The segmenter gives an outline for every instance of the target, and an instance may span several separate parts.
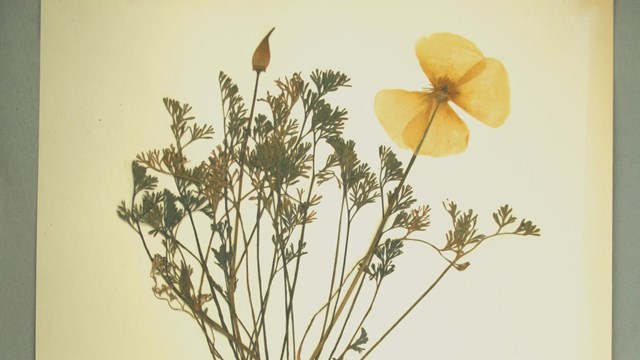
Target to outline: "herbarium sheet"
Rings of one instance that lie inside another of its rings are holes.
[[[612,0],[528,1],[270,1],[61,1],[42,2],[40,126],[37,267],[37,359],[339,359],[611,359]]]

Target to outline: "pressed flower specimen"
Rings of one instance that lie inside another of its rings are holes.
[[[446,33],[439,33],[420,39],[416,47],[416,53],[421,67],[432,86],[425,91],[384,90],[378,93],[375,100],[375,111],[385,130],[400,147],[416,150],[427,127],[430,128],[423,145],[419,148],[418,153],[436,156],[443,156],[460,153],[467,148],[469,133],[467,126],[447,102],[452,102],[483,123],[492,127],[498,127],[504,123],[510,111],[510,93],[507,73],[501,62],[492,58],[486,58],[472,42],[457,35]]]
[[[502,235],[539,236],[539,228],[527,220],[517,220],[508,204],[500,207],[492,216],[497,228],[483,233],[477,226],[478,215],[449,201],[442,203],[451,220],[451,229],[439,238],[437,233],[424,238],[431,221],[429,205],[418,205],[407,179],[419,153],[440,156],[461,152],[467,147],[468,131],[449,103],[454,103],[477,119],[493,127],[501,126],[509,112],[509,92],[506,72],[499,61],[485,57],[471,42],[453,34],[436,34],[420,40],[417,47],[418,60],[433,87],[423,92],[384,90],[375,99],[375,111],[385,129],[397,144],[414,151],[406,167],[390,147],[378,147],[379,164],[372,166],[362,161],[355,150],[355,141],[342,137],[348,114],[345,109],[332,105],[327,96],[351,84],[343,72],[315,70],[308,78],[298,73],[275,81],[275,88],[259,98],[260,73],[267,71],[271,58],[269,39],[273,29],[262,39],[251,60],[256,77],[251,104],[247,106],[232,78],[220,72],[219,81],[223,112],[221,142],[211,147],[208,159],[199,163],[190,160],[191,143],[211,140],[215,133],[212,125],[198,125],[191,113],[191,106],[169,98],[164,99],[174,141],[165,148],[140,153],[132,164],[133,188],[129,202],[121,202],[117,215],[135,231],[150,262],[154,296],[195,319],[212,359],[346,359],[367,357],[428,294],[450,269],[465,270],[470,264],[463,258],[490,238]],[[376,314],[376,299],[397,266],[402,266],[401,255],[413,246],[425,246],[437,252],[446,263],[442,272],[403,315],[385,329],[370,328],[367,321]],[[328,292],[317,286],[318,311],[309,319],[296,312],[296,296],[306,258],[317,254],[307,253],[307,243],[320,240],[332,247],[333,254],[325,269],[312,269],[325,275]],[[378,203],[382,216],[366,253],[353,264],[347,264],[354,221],[359,221],[362,208]],[[337,217],[334,230],[318,229],[314,221],[322,215],[317,206],[325,200],[318,194],[320,185],[336,192],[336,211],[323,215]],[[269,113],[256,113],[255,103],[262,100],[269,108]],[[373,296],[365,298],[363,287],[373,288]],[[284,320],[280,323],[270,323],[274,313]],[[365,307],[364,315],[353,311],[356,306]],[[158,175],[170,180],[161,185]],[[274,291],[282,291],[284,296],[273,296]],[[208,227],[198,226],[204,219]]]

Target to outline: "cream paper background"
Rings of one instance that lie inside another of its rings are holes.
[[[472,257],[467,271],[449,273],[419,308],[372,354],[372,359],[610,359],[611,338],[612,1],[419,1],[394,2],[282,1],[269,2],[191,1],[42,1],[40,161],[39,166],[36,359],[205,359],[209,356],[201,334],[189,316],[171,311],[151,294],[148,262],[137,237],[114,213],[118,202],[131,196],[130,162],[138,152],[166,146],[171,140],[162,97],[169,96],[191,104],[199,121],[221,128],[217,74],[222,69],[238,83],[246,99],[250,97],[253,78],[249,63],[255,46],[270,27],[277,26],[271,40],[272,61],[259,89],[264,96],[275,78],[317,68],[342,70],[352,78],[352,86],[333,99],[351,112],[345,136],[355,139],[362,157],[375,165],[378,144],[392,145],[374,116],[371,100],[383,88],[419,89],[428,86],[413,52],[418,37],[443,30],[471,38],[486,55],[500,59],[509,71],[512,90],[512,113],[503,127],[493,130],[466,116],[471,141],[465,154],[444,158],[419,158],[409,179],[420,201],[431,204],[433,225],[424,236],[429,239],[440,239],[448,224],[440,203],[447,198],[480,212],[484,229],[492,230],[491,212],[504,203],[512,204],[517,215],[532,219],[542,228],[542,237],[499,238],[484,245]],[[367,326],[371,338],[405,308],[445,266],[433,253],[419,246],[407,247],[402,264],[382,288],[375,321]],[[311,243],[298,294],[301,313],[308,314],[316,309],[328,286],[327,260],[333,246],[322,239],[332,231],[334,208],[326,207],[324,220],[315,225],[316,242]],[[359,218],[355,256],[364,249],[380,213],[375,209]],[[399,152],[406,163],[410,153]]]

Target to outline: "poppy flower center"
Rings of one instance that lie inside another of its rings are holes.
[[[442,77],[437,79],[434,84],[433,89],[432,87],[431,93],[439,103],[445,102],[459,94],[455,84],[455,83],[446,77]]]

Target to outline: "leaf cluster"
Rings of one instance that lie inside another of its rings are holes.
[[[456,260],[461,258],[474,250],[483,242],[489,238],[499,235],[539,236],[541,230],[530,221],[523,219],[515,230],[509,231],[506,230],[509,225],[516,223],[517,219],[513,214],[512,208],[508,205],[501,206],[497,211],[492,214],[494,222],[498,225],[498,229],[492,235],[486,235],[480,232],[477,225],[478,215],[472,210],[463,211],[459,210],[456,203],[451,201],[443,204],[452,221],[452,229],[446,233],[446,243],[441,251],[452,251],[455,255],[454,265],[459,270],[464,270],[470,264],[467,262],[462,264],[456,263]]]
[[[318,172],[318,183],[321,184],[332,179],[336,180],[345,197],[349,202],[349,211],[352,219],[362,207],[368,204],[374,203],[376,199],[380,196],[378,178],[369,165],[360,160],[355,150],[355,142],[351,140],[346,141],[340,137],[329,139],[329,143],[333,148],[334,152],[328,156],[325,166]]]
[[[391,182],[396,182],[400,181],[403,175],[404,171],[402,167],[402,162],[398,160],[397,156],[389,147],[383,146],[379,146],[380,170],[380,187],[382,188],[386,185]]]
[[[300,99],[302,103],[304,116],[303,129],[310,118],[310,127],[307,133],[312,133],[315,142],[341,136],[347,119],[347,110],[333,106],[326,101],[325,96],[341,88],[350,86],[349,83],[350,79],[343,73],[330,70],[324,71],[316,70],[310,75],[311,83],[303,82],[299,85],[300,93]]]
[[[399,239],[388,239],[374,250],[374,254],[376,261],[372,261],[368,268],[364,270],[371,280],[375,280],[377,285],[379,286],[384,278],[394,272],[395,268],[394,260],[404,252],[402,251],[403,245],[403,241]]]
[[[445,209],[450,216],[452,221],[453,228],[446,233],[446,240],[447,242],[443,250],[450,250],[460,255],[465,255],[464,249],[468,246],[482,241],[486,236],[478,232],[477,223],[478,215],[474,213],[472,209],[470,209],[465,212],[459,211],[457,204],[452,201],[448,203],[443,203]]]
[[[211,139],[215,129],[210,125],[199,125],[192,121],[196,118],[188,113],[193,109],[189,104],[182,104],[177,100],[164,97],[163,102],[172,119],[171,125],[170,127],[175,139],[177,145],[180,150],[192,143],[198,140],[205,139]]]
[[[214,230],[220,240],[219,247],[210,249],[214,253],[215,263],[226,275],[231,271],[231,264],[235,249],[232,247],[232,227],[227,220],[223,221],[220,221],[214,225]]]
[[[402,228],[407,232],[404,235],[405,238],[414,233],[415,232],[424,231],[430,224],[430,213],[431,209],[428,205],[424,205],[417,208],[408,210],[404,209],[397,214],[391,226],[391,229]]]
[[[338,358],[333,358],[333,360],[342,360],[344,359],[344,355],[349,351],[354,351],[358,353],[359,354],[366,349],[363,347],[369,340],[368,335],[365,329],[364,328],[360,328],[360,333],[358,337],[350,344],[348,346],[341,356]]]
[[[223,142],[225,149],[229,149],[232,154],[236,155],[235,150],[242,142],[244,131],[249,120],[246,108],[238,87],[229,76],[220,71],[218,79],[221,95],[223,114],[224,136]]]
[[[497,211],[493,213],[493,218],[495,222],[498,226],[496,233],[501,233],[502,230],[509,225],[514,223],[517,221],[517,217],[514,216],[512,208],[508,205],[502,205]],[[522,219],[516,230],[511,233],[515,235],[528,236],[540,236],[540,230],[537,225],[533,224],[530,220]]]

